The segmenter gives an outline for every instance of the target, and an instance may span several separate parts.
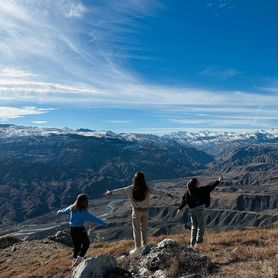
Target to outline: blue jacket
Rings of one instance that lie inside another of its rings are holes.
[[[63,209],[62,209],[57,212],[57,215],[66,215],[70,216],[70,226],[73,227],[82,227],[84,226],[84,222],[89,221],[102,226],[106,227],[109,225],[103,221],[95,216],[86,211],[82,210],[78,210],[75,212],[74,213],[71,209],[71,206],[68,207]]]

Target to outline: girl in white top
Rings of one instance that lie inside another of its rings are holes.
[[[130,252],[131,254],[139,252],[142,245],[141,238],[143,241],[143,245],[147,245],[147,239],[148,225],[150,202],[150,196],[155,195],[166,196],[174,199],[175,197],[169,193],[167,193],[151,188],[146,184],[144,174],[141,172],[136,172],[133,179],[133,184],[127,187],[122,188],[111,191],[107,191],[104,195],[106,196],[117,195],[127,195],[131,203],[132,209],[132,219],[133,233],[135,245],[135,249]]]

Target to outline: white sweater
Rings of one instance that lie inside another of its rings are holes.
[[[149,187],[147,188],[149,189],[144,200],[140,202],[134,200],[132,196],[132,189],[133,185],[131,185],[129,186],[111,191],[112,195],[127,195],[131,203],[133,209],[149,209],[150,207],[150,196],[153,195],[167,196],[169,194],[162,191]]]

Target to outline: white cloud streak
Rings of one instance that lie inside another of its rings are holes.
[[[39,125],[43,125],[48,123],[48,121],[44,121],[40,120],[42,121],[32,121],[31,123]]]
[[[128,120],[107,120],[104,122],[108,123],[117,124],[128,124],[132,122]]]
[[[211,77],[215,77],[220,79],[225,80],[232,78],[241,74],[243,73],[239,71],[234,69],[222,69],[215,66],[207,66],[209,67],[204,67],[201,72],[202,75],[205,75]]]
[[[42,93],[53,94],[66,93],[71,94],[75,94],[102,95],[104,94],[92,87],[84,87],[76,85],[74,86],[60,84],[47,82],[42,82],[23,80],[17,80],[15,79],[11,80],[4,79],[0,79],[0,92],[3,92],[3,95],[0,95],[0,100],[5,92],[13,93],[20,92],[25,93],[29,93],[29,99],[33,99],[35,101],[38,95]],[[11,100],[15,97],[11,94]]]
[[[231,10],[235,9],[238,6],[239,2],[234,0],[216,0],[212,1],[209,1],[209,4],[208,2],[207,7],[213,10],[214,10],[216,16],[220,16]]]
[[[0,70],[0,78],[28,78],[34,76],[32,73],[26,71],[20,70],[13,68],[4,68]]]
[[[52,108],[46,108],[28,107],[20,107],[22,108],[14,107],[0,106],[0,120],[4,120],[20,118],[26,116],[34,115],[38,115],[45,114],[53,110]]]
[[[83,3],[76,3],[78,4],[73,3],[69,3],[69,10],[66,14],[67,17],[80,18],[87,12],[87,10],[84,5],[81,4]]]

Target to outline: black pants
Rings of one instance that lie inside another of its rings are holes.
[[[73,258],[77,258],[77,256],[84,257],[89,247],[90,243],[87,233],[84,227],[71,227],[70,230],[70,232],[73,244]]]

